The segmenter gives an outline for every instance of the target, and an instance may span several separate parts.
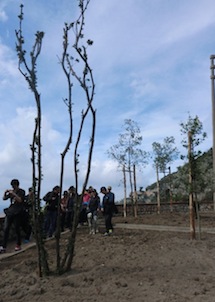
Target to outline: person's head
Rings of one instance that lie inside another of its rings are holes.
[[[14,179],[11,181],[11,185],[14,189],[15,188],[19,187],[19,180],[18,179]]]
[[[92,197],[93,196],[96,196],[97,194],[97,193],[96,189],[92,189],[90,193]]]
[[[108,186],[107,189],[109,192],[113,189],[112,188],[111,186]]]
[[[75,193],[75,187],[74,186],[70,186],[68,190],[70,195],[73,195],[74,197]]]
[[[100,191],[102,194],[106,194],[107,190],[106,191],[106,187],[101,187]]]
[[[53,189],[53,193],[54,192],[58,194],[60,191],[60,187],[59,186],[55,186]]]
[[[63,194],[64,197],[67,197],[69,193],[67,192],[69,191],[64,191]]]
[[[90,193],[95,189],[91,186],[89,186],[88,191]]]
[[[75,191],[75,187],[74,186],[70,186],[68,190],[71,192],[74,192]]]

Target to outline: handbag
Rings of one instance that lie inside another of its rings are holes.
[[[15,216],[19,214],[23,211],[23,206],[16,206],[12,205],[9,207],[4,209],[4,212],[7,217],[11,217]]]

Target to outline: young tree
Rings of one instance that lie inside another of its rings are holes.
[[[175,146],[175,141],[174,137],[171,136],[169,137],[164,138],[163,144],[156,142],[155,141],[152,145],[153,151],[153,160],[156,171],[157,185],[157,201],[158,213],[160,213],[160,190],[159,177],[159,173],[162,172],[165,176],[168,166],[176,159],[178,155],[178,151],[176,147]]]
[[[34,35],[36,36],[34,44],[30,53],[30,61],[28,64],[26,57],[26,51],[24,48],[24,40],[22,28],[23,16],[24,18],[23,9],[23,5],[20,6],[19,25],[19,30],[15,31],[17,40],[16,49],[19,61],[19,70],[24,77],[34,95],[37,111],[37,115],[35,119],[35,125],[33,135],[32,143],[30,146],[32,154],[31,160],[32,162],[32,170],[33,204],[33,211],[34,233],[36,240],[38,251],[38,260],[39,274],[40,276],[49,274],[49,267],[47,259],[47,253],[44,246],[43,234],[42,225],[42,217],[40,199],[42,176],[41,151],[41,102],[40,94],[37,87],[37,61],[41,51],[42,45],[42,41],[44,36],[44,32],[38,32]]]
[[[82,110],[81,119],[74,146],[74,170],[76,194],[75,195],[75,204],[73,224],[70,238],[60,265],[59,271],[61,272],[70,271],[74,255],[75,244],[77,227],[78,223],[80,208],[83,195],[87,186],[90,174],[94,143],[96,126],[96,111],[93,106],[93,102],[95,91],[95,86],[93,73],[88,60],[87,48],[93,44],[93,41],[89,39],[85,42],[84,37],[85,13],[90,2],[90,0],[79,0],[80,16],[76,21],[69,24],[65,24],[64,31],[63,47],[65,56],[63,54],[68,70],[67,68],[66,76],[71,75],[75,78],[80,85],[85,96],[86,102],[86,108]],[[91,115],[91,135],[89,139],[89,146],[87,157],[87,168],[81,191],[81,195],[78,194],[79,180],[79,149],[83,132],[85,128],[85,122]],[[72,31],[74,35],[74,41],[73,47],[75,54],[71,54],[68,50],[69,40],[69,33]],[[80,63],[82,70],[82,75],[80,76],[75,70],[75,63]]]
[[[182,143],[183,147],[187,148],[188,153],[186,157],[188,160],[188,169],[189,191],[189,199],[190,221],[191,239],[195,239],[195,226],[194,213],[194,209],[196,210],[198,216],[198,208],[197,199],[194,206],[194,200],[195,184],[200,176],[200,172],[197,165],[197,158],[201,155],[201,151],[195,149],[205,140],[207,135],[206,132],[203,132],[203,124],[196,115],[193,119],[189,113],[188,119],[186,123],[180,123],[181,129],[181,133],[183,136]],[[186,158],[183,155],[182,158]],[[199,215],[198,217],[198,223],[199,221]]]
[[[73,120],[72,119],[72,82],[71,77],[78,81],[86,97],[86,108],[82,110],[81,119],[74,148],[74,173],[76,189],[74,220],[71,234],[62,259],[60,253],[60,198],[58,204],[58,214],[56,238],[56,269],[59,274],[70,270],[74,254],[76,235],[76,230],[78,222],[79,212],[82,196],[87,185],[90,173],[94,142],[96,123],[96,112],[92,105],[95,87],[92,70],[88,62],[87,47],[94,43],[90,40],[84,41],[84,29],[85,13],[89,4],[90,0],[79,0],[80,15],[76,21],[69,24],[65,23],[63,41],[63,52],[61,60],[61,65],[67,80],[68,88],[68,98],[63,101],[68,106],[70,121],[70,128],[68,140],[61,156],[60,187],[62,192],[64,169],[64,160],[72,141]],[[19,29],[16,33],[17,41],[17,52],[19,60],[19,70],[28,83],[34,95],[37,107],[37,116],[35,120],[35,129],[33,135],[33,142],[31,146],[32,153],[33,177],[34,198],[33,205],[35,235],[38,251],[39,276],[48,275],[50,271],[48,263],[47,252],[44,245],[42,226],[40,199],[40,190],[42,178],[41,155],[41,108],[40,95],[37,89],[37,74],[36,63],[42,47],[43,32],[37,32],[35,43],[30,54],[30,63],[28,64],[26,57],[26,50],[24,50],[24,39],[22,31],[23,11],[23,5],[21,5],[20,23]],[[81,195],[78,194],[78,190],[79,180],[78,176],[79,152],[79,147],[82,135],[85,128],[85,121],[91,113],[91,124],[92,124],[87,163],[86,173],[82,188]],[[74,41],[72,45],[76,58],[70,54],[68,48],[71,37],[69,34],[72,29],[74,36]],[[81,77],[74,69],[74,61],[80,64],[83,69]]]
[[[124,178],[124,186],[126,186],[126,173],[128,171],[131,194],[131,199],[134,213],[135,217],[137,215],[136,202],[136,197],[135,199],[136,193],[133,189],[135,187],[136,189],[136,177],[135,172],[136,166],[140,167],[145,165],[147,162],[147,158],[148,154],[140,148],[142,143],[142,136],[138,124],[130,119],[125,119],[123,127],[124,133],[119,134],[119,139],[118,143],[109,148],[108,153],[109,157],[118,162],[118,165],[123,172]],[[126,207],[126,196],[124,196],[124,207]],[[124,190],[126,193],[126,188],[124,187]],[[132,172],[134,177],[132,179]],[[124,213],[125,215],[125,208]]]

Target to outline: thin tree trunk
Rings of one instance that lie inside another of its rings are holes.
[[[125,165],[123,165],[123,176],[124,192],[124,197],[123,212],[123,216],[126,217],[127,215],[127,204],[126,199],[127,195],[126,190],[126,178]]]
[[[172,191],[172,182],[171,171],[171,167],[169,167],[169,181],[170,179],[169,191],[170,205],[170,211],[172,214],[173,210],[173,206]]]
[[[136,168],[134,164],[133,166],[133,170],[134,186],[134,217],[137,217],[138,216],[138,212],[137,205],[138,207],[137,202],[137,197],[136,182]]]
[[[159,176],[158,165],[156,165],[156,170],[157,184],[157,213],[160,214],[160,191]]]
[[[192,172],[192,135],[190,131],[188,133],[188,149],[189,167],[189,203],[190,221],[190,233],[191,239],[195,239],[195,221],[194,217],[193,200],[193,192],[192,185],[193,187]]]
[[[134,217],[134,203],[133,188],[132,177],[132,173],[130,163],[129,165],[128,170],[129,175],[130,187],[131,191],[131,195],[130,195],[131,197],[132,211]]]
[[[201,240],[201,224],[199,211],[199,207],[198,203],[197,194],[195,194],[195,201],[194,201],[195,203],[196,215],[198,230],[198,239]]]

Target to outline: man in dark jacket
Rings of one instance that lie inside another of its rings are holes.
[[[100,191],[103,195],[104,194],[102,203],[101,207],[101,211],[103,212],[105,220],[105,223],[106,231],[104,235],[109,235],[113,232],[112,217],[115,210],[115,197],[114,193],[110,192],[107,191],[106,187],[101,187]]]
[[[59,194],[60,190],[60,187],[59,186],[55,186],[52,191],[47,193],[43,198],[43,199],[46,203],[46,208],[45,219],[44,223],[45,223],[44,229],[45,227],[45,236],[47,236],[52,237],[55,231],[56,227],[57,218],[58,208],[58,203],[60,198]]]

